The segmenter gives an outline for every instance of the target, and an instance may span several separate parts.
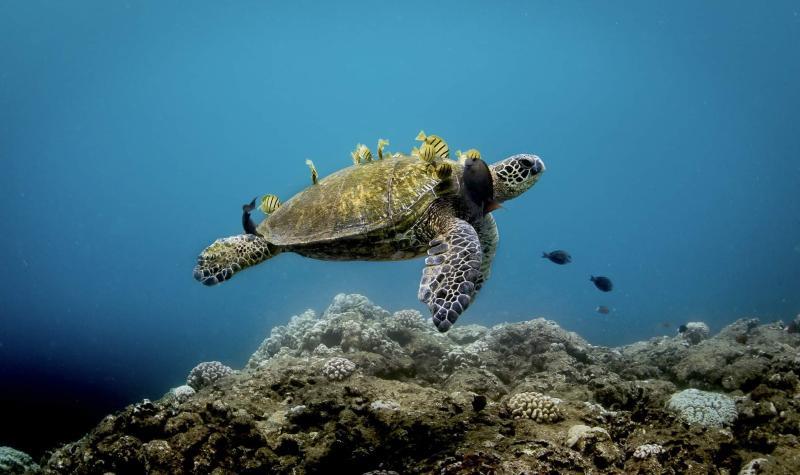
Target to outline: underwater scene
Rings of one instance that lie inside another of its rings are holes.
[[[5,0],[0,5],[0,260],[0,474],[794,474],[800,467],[800,1],[466,1],[414,2]]]

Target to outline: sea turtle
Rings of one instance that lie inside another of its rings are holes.
[[[517,197],[535,184],[546,168],[537,155],[525,154],[514,155],[487,167],[480,159],[469,159],[462,163],[438,157],[432,165],[410,155],[394,154],[388,158],[351,166],[319,180],[281,205],[258,225],[255,232],[218,239],[198,256],[194,277],[205,285],[214,285],[229,279],[237,272],[287,251],[313,258],[327,260],[401,260],[427,255],[417,297],[430,308],[436,329],[445,333],[469,305],[487,278],[499,238],[495,221],[483,203],[475,203],[475,197],[488,194],[489,201],[494,204]],[[480,170],[483,166],[485,180],[470,180],[470,171]],[[452,173],[438,173],[445,167],[452,167]],[[489,190],[476,190],[471,188],[484,187],[488,181]]]

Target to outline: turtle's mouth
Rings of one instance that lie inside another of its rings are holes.
[[[545,171],[545,167],[543,161],[539,157],[535,155],[530,155],[519,159],[519,163],[523,172],[527,172],[527,175],[537,175]]]

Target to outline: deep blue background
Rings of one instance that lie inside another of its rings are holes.
[[[304,160],[312,157],[323,176],[349,164],[354,143],[391,139],[391,149],[409,150],[419,129],[445,136],[453,150],[478,147],[489,162],[522,151],[543,157],[549,169],[536,188],[496,213],[502,237],[492,279],[460,324],[512,321],[543,315],[599,344],[617,345],[663,333],[688,320],[704,320],[716,328],[743,316],[790,320],[800,309],[800,6],[797,2],[401,2],[66,2],[0,1],[0,255],[3,265],[0,275],[0,442],[32,450],[81,434],[104,413],[143,397],[156,397],[181,382],[195,362],[217,359],[239,368],[272,327],[310,306],[321,311],[338,292],[361,292],[389,309],[424,308],[415,298],[422,263],[328,263],[285,254],[214,289],[201,286],[190,277],[196,254],[215,238],[240,232],[240,205],[257,194],[276,193],[285,200],[310,182]],[[571,250],[575,263],[560,268],[540,258],[541,251],[555,248]],[[612,276],[617,290],[601,295],[587,280],[591,273]],[[53,428],[50,418],[67,414],[75,420]],[[24,435],[42,425],[50,431],[34,440]],[[616,309],[606,317],[593,312],[599,303]]]

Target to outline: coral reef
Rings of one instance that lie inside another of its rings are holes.
[[[35,473],[39,472],[40,468],[29,455],[25,453],[7,446],[0,446],[0,473],[9,475]]]
[[[636,448],[633,454],[633,457],[639,459],[643,459],[660,454],[664,451],[663,447],[658,444],[642,444]]]
[[[205,362],[199,364],[193,368],[187,378],[187,385],[195,390],[199,390],[216,382],[222,378],[233,373],[233,369],[217,361]]]
[[[765,458],[758,458],[750,461],[739,471],[739,475],[756,475],[762,473],[761,468],[769,461]]]
[[[188,385],[182,385],[171,389],[164,398],[173,398],[176,402],[181,403],[186,401],[196,393],[195,389]]]
[[[727,395],[690,388],[674,394],[670,398],[667,404],[668,409],[677,413],[682,420],[690,424],[695,424],[707,427],[720,427],[732,424],[737,416],[735,401]]]
[[[513,418],[517,419],[524,418],[529,418],[541,423],[550,423],[555,422],[563,418],[563,414],[558,406],[561,401],[555,398],[535,392],[523,392],[513,396],[508,400],[507,404]]]
[[[353,362],[345,358],[335,357],[327,361],[322,368],[322,373],[327,379],[335,381],[340,381],[345,379],[355,372],[357,366]]]
[[[690,322],[685,325],[685,329],[681,334],[686,341],[693,345],[695,345],[708,338],[710,334],[710,328],[703,322]]]
[[[716,335],[690,339],[683,333],[615,348],[596,347],[545,318],[487,328],[469,324],[442,335],[415,310],[386,311],[359,295],[341,295],[321,315],[311,310],[291,318],[287,325],[274,328],[241,370],[223,378],[198,375],[194,390],[175,388],[158,401],[143,400],[105,418],[84,438],[54,450],[42,464],[44,473],[137,473],[168,474],[255,473],[297,474],[330,473],[333,466],[341,473],[399,474],[644,473],[668,474],[799,473],[800,461],[800,334],[787,331],[782,323],[759,324],[754,318],[735,321]]]

